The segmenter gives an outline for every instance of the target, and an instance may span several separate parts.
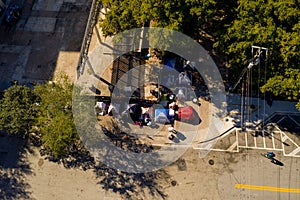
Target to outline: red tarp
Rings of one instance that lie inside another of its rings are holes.
[[[178,109],[178,116],[179,120],[189,120],[193,119],[193,108],[189,106],[185,106],[187,107],[182,107]]]

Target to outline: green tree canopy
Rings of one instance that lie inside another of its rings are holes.
[[[66,151],[69,145],[73,143],[77,139],[77,134],[75,126],[73,119],[72,110],[72,94],[73,84],[71,84],[67,77],[62,77],[56,82],[50,82],[45,84],[39,85],[34,88],[34,91],[41,99],[38,111],[37,121],[36,126],[37,126],[42,139],[43,146],[47,149],[51,151],[57,157],[63,155]]]
[[[300,24],[299,20],[300,14],[300,10],[299,5],[293,0],[267,1],[261,0],[255,1],[241,0],[238,7],[236,9],[237,15],[228,28],[226,32],[215,45],[221,47],[220,49],[224,54],[228,56],[230,66],[235,67],[245,66],[250,57],[250,51],[252,45],[267,47],[269,51],[268,61],[271,69],[277,72],[284,72],[286,68],[298,68],[300,52]],[[274,74],[270,69],[270,73]]]
[[[142,27],[151,25],[152,26],[168,28],[174,30],[180,31],[192,37],[199,37],[200,32],[199,30],[201,26],[211,18],[216,12],[215,6],[217,1],[211,0],[202,0],[198,1],[194,0],[177,0],[173,1],[165,0],[146,0],[148,1],[132,0],[119,1],[111,0],[105,0],[101,3],[109,10],[105,15],[105,19],[99,21],[104,35],[105,36],[111,36],[129,29]]]
[[[269,79],[266,84],[262,87],[262,91],[265,92],[271,92],[276,96],[286,97],[287,99],[295,101],[298,101],[297,107],[300,111],[300,69],[287,69],[285,73],[281,75],[277,75]]]
[[[31,129],[31,128],[35,121],[37,96],[33,93],[31,89],[26,86],[13,85],[5,91],[2,99],[0,99],[0,130],[6,130],[8,133],[13,134],[27,135]]]
[[[293,0],[269,0],[271,1],[260,0],[256,1],[240,0],[236,12],[236,17],[228,27],[226,33],[222,35],[215,45],[227,58],[234,75],[238,75],[238,73],[247,63],[251,56],[250,52],[252,45],[260,46],[268,48],[269,52],[267,59],[268,67],[266,73],[269,80],[262,90],[271,92],[275,95],[287,97],[292,100],[299,100],[299,85],[289,86],[290,81],[300,82],[299,77],[293,75],[299,71],[300,55],[300,4]],[[282,81],[286,83],[278,83]],[[284,86],[279,88],[279,85]]]
[[[18,134],[26,136],[31,132],[35,132],[39,137],[37,138],[41,140],[43,146],[57,157],[65,154],[69,146],[73,144],[78,138],[72,114],[72,98],[73,86],[66,76],[62,76],[55,82],[51,82],[35,86],[33,90],[26,86],[14,85],[5,90],[3,98],[0,101],[0,130],[5,130],[11,134]]]
[[[203,0],[177,0],[173,1],[167,0],[149,0],[145,1],[133,0],[118,1],[108,0],[104,0],[103,4],[108,10],[103,20],[99,21],[105,36],[111,36],[129,29],[145,26],[154,26],[168,28],[179,31],[188,35],[201,42],[209,51],[211,47],[209,43],[214,43],[213,47],[221,58],[226,59],[229,67],[230,74],[232,81],[237,80],[239,75],[243,68],[247,66],[248,62],[251,57],[251,46],[258,46],[268,48],[267,67],[266,71],[260,72],[267,75],[268,82],[262,91],[266,91],[295,100],[299,97],[299,90],[295,87],[291,88],[283,87],[288,91],[276,91],[278,80],[287,80],[295,72],[300,69],[299,65],[300,61],[300,4],[294,0],[241,0],[237,1],[233,0],[226,1],[222,0],[218,1],[212,0],[207,1]],[[259,85],[266,84],[262,74]],[[293,95],[289,95],[293,89]]]

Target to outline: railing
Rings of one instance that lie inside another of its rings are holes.
[[[93,0],[92,3],[90,12],[83,40],[81,48],[80,55],[77,67],[77,79],[83,74],[84,68],[88,57],[88,53],[92,37],[93,33],[93,30],[98,21],[99,13],[100,15],[100,10],[102,6],[102,4],[101,0]]]

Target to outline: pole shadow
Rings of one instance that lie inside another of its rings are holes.
[[[286,146],[290,146],[288,143],[284,142],[280,139],[269,133],[265,131],[257,131],[253,134],[250,134],[254,137],[260,137],[258,136],[264,137],[268,137],[269,139],[273,138],[278,141],[285,145]]]
[[[271,162],[276,165],[281,166],[285,166],[283,165],[285,164],[280,161],[274,158],[273,159]]]

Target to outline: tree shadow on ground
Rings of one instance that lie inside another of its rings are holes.
[[[164,193],[165,186],[170,184],[171,180],[170,175],[164,170],[160,170],[152,172],[142,173],[129,173],[120,171],[107,166],[102,163],[96,163],[94,159],[81,143],[71,147],[67,155],[59,159],[56,159],[47,152],[42,152],[45,156],[45,158],[53,162],[62,163],[65,168],[78,168],[85,171],[85,170],[92,169],[96,175],[97,179],[99,180],[98,183],[103,189],[107,191],[111,191],[120,195],[125,199],[145,199],[145,196],[150,196],[151,199],[166,199],[168,195]],[[126,140],[124,137],[123,142],[119,137],[117,140],[114,134],[110,133],[110,137],[113,138],[112,141],[115,145],[123,149],[133,152],[141,152],[145,153],[150,152],[154,149],[153,148],[144,144],[138,143],[136,139],[133,139],[129,137]]]
[[[5,200],[22,199],[32,199],[30,189],[30,185],[26,181],[26,176],[32,174],[30,167],[26,159],[26,153],[31,151],[28,146],[26,139],[21,138],[16,136],[9,136],[5,134],[0,137],[0,142],[5,142],[7,145],[1,145],[1,150],[0,152],[2,155],[0,159],[0,198]]]
[[[150,197],[151,195],[151,199],[167,199],[167,195],[164,191],[164,185],[168,184],[170,177],[165,170],[159,170],[154,172],[142,173],[134,174],[136,173],[129,173],[110,168],[102,164],[95,168],[95,172],[97,176],[97,178],[102,179],[97,183],[103,186],[101,187],[107,191],[112,191],[119,194],[126,199],[147,199],[145,196],[147,192]]]
[[[58,158],[55,157],[52,152],[48,151],[47,150],[42,148],[40,151],[40,155],[44,157],[44,159],[57,163],[61,163],[65,168],[69,169],[74,168],[78,168],[84,171],[88,170],[89,169],[94,169],[95,165],[95,162],[94,157],[91,156],[89,152],[83,145],[79,140],[68,147],[67,152],[65,155]]]
[[[170,185],[171,179],[169,174],[164,170],[158,170],[153,172],[141,173],[129,173],[120,171],[107,166],[102,163],[96,163],[94,159],[88,151],[81,144],[77,144],[70,148],[68,155],[59,159],[55,159],[51,154],[45,153],[45,158],[53,162],[62,163],[65,168],[78,168],[85,171],[85,170],[92,169],[96,175],[99,184],[103,189],[107,191],[111,191],[120,195],[125,199],[145,199],[145,196],[150,196],[150,199],[167,199],[167,194],[165,194],[164,189],[165,187]],[[137,143],[135,139],[127,138],[125,143],[120,140],[116,141],[117,140],[112,141],[119,147],[123,149],[134,152],[141,152],[141,151],[145,153],[154,150],[146,145]]]
[[[121,195],[125,199],[166,199],[167,195],[164,191],[164,189],[171,181],[170,175],[166,171],[162,169],[154,171],[149,172],[137,173],[132,173],[124,172],[120,170],[112,168],[100,162],[95,168],[96,177],[101,180],[97,183],[103,186],[101,187],[107,191],[112,191]],[[115,144],[115,146],[120,148],[125,151],[137,153],[149,153],[154,151],[156,148],[148,144],[142,143],[139,139],[133,138],[129,135],[123,132],[117,133],[108,132],[107,128],[104,132],[106,136],[110,137],[111,142]],[[157,157],[157,162],[159,162],[159,157]]]

